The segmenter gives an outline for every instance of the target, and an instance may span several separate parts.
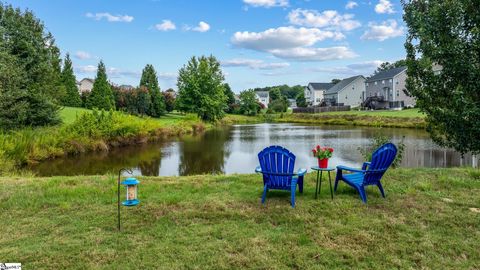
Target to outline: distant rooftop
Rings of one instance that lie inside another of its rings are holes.
[[[334,84],[332,83],[309,83],[309,85],[311,85],[314,90],[326,90],[334,86]]]
[[[366,80],[368,81],[365,82],[371,82],[380,80],[393,78],[395,76],[407,69],[406,65],[401,67],[395,68],[380,72],[373,76]]]

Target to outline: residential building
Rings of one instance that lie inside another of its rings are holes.
[[[333,83],[309,83],[305,89],[305,98],[308,105],[313,106],[317,106],[321,105],[324,101],[324,95],[325,91],[326,91],[334,85]]]
[[[407,94],[406,89],[406,80],[407,76],[406,71],[407,67],[399,67],[377,73],[365,81],[366,91],[366,98],[363,106],[374,109],[392,109],[406,107],[413,107],[415,104],[415,99]]]
[[[257,100],[265,106],[265,108],[268,108],[270,96],[269,98],[269,91],[257,90],[255,90],[255,95],[256,93]]]
[[[295,109],[293,108],[297,108],[297,104],[296,99],[288,99],[289,107],[290,108]]]
[[[78,87],[80,93],[87,92],[91,92],[91,91],[93,88],[94,80],[89,78],[85,78],[83,79],[77,83],[77,87]]]
[[[325,99],[328,105],[340,105],[342,104],[346,106],[357,107],[361,105],[364,100],[365,94],[365,83],[366,79],[361,75],[348,78],[342,80],[329,89],[325,93]]]

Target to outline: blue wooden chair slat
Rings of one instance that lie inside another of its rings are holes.
[[[295,207],[295,195],[297,184],[299,187],[299,191],[303,193],[303,179],[306,172],[306,169],[300,169],[298,173],[294,173],[295,155],[286,149],[280,146],[270,146],[261,151],[258,155],[260,166],[255,169],[255,172],[262,173],[264,186],[264,191],[262,197],[262,203],[265,203],[267,191],[271,189],[286,190],[291,191],[291,206]]]
[[[381,183],[381,179],[386,171],[392,164],[397,154],[397,149],[395,145],[391,143],[388,143],[383,145],[373,152],[371,162],[365,162],[362,167],[362,169],[351,168],[344,166],[337,166],[337,172],[334,187],[334,191],[336,191],[338,186],[338,182],[342,180],[343,181],[354,188],[358,191],[363,202],[366,203],[367,199],[365,190],[365,186],[372,185],[376,185],[379,189],[383,197],[385,197],[384,189]],[[343,171],[349,171],[349,174],[344,174]]]

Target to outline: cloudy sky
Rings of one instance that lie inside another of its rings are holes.
[[[404,43],[406,30],[402,18],[402,10],[399,0],[349,1],[345,0],[136,0],[16,0],[6,2],[18,7],[30,9],[42,20],[53,34],[63,54],[70,52],[74,64],[77,78],[94,77],[97,63],[101,58],[107,66],[110,80],[118,84],[138,85],[141,70],[147,64],[153,64],[157,71],[162,89],[175,88],[177,71],[193,56],[214,54],[222,64],[226,80],[236,92],[249,88],[283,84],[298,84],[305,85],[309,82],[327,82],[334,78],[343,78],[357,74],[368,75],[383,61],[394,61],[405,57]]]

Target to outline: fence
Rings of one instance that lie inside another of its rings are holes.
[[[350,106],[330,106],[326,107],[317,107],[295,108],[293,109],[293,113],[320,113],[325,112],[344,111],[350,111]]]

